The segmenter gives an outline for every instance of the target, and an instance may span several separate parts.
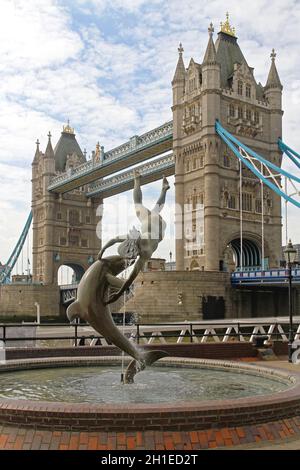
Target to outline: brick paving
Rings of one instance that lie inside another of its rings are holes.
[[[300,450],[300,414],[293,417],[265,423],[253,424],[236,427],[223,427],[216,429],[192,429],[181,431],[142,431],[120,432],[87,432],[26,428],[0,424],[0,450],[174,450],[235,449],[291,449]],[[295,372],[300,372],[300,365],[290,364],[286,360],[263,363],[267,366]]]
[[[271,422],[261,425],[255,425],[240,427],[203,430],[199,431],[195,430],[182,432],[147,431],[143,432],[71,432],[61,431],[31,430],[0,425],[0,450],[188,450],[236,448],[244,449],[259,448],[264,449],[283,448],[300,449],[300,416],[293,418]]]

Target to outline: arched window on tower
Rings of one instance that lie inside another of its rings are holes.
[[[192,199],[192,209],[195,210],[196,210],[197,206],[197,195],[195,194],[193,194]]]
[[[69,215],[69,221],[70,225],[78,225],[80,220],[79,219],[79,212],[76,210],[70,210]]]
[[[243,193],[242,196],[242,210],[245,211],[251,212],[252,210],[252,194],[248,193]]]
[[[235,196],[231,195],[228,198],[228,209],[236,209],[236,200]]]
[[[229,155],[225,153],[224,156],[223,162],[224,166],[224,167],[229,168],[230,168],[230,159]]]
[[[230,117],[235,117],[235,106],[232,104],[230,104],[229,109],[229,113]]]
[[[238,93],[239,95],[243,95],[243,83],[240,79],[238,82]]]
[[[196,80],[197,79],[193,78],[189,80],[189,91],[190,93],[194,91],[196,87]]]
[[[195,116],[195,105],[191,105],[189,109],[190,113],[191,118],[193,116]]]
[[[238,108],[238,117],[239,119],[243,119],[243,109],[240,105]]]
[[[246,116],[247,120],[251,121],[252,116],[252,112],[251,109],[247,109],[246,112]]]
[[[251,86],[250,84],[246,84],[246,96],[247,98],[251,98]]]

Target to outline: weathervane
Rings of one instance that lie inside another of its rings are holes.
[[[178,50],[178,51],[181,56],[184,51],[183,47],[181,42],[180,42]]]
[[[214,27],[212,22],[211,22],[209,27],[208,30],[209,35],[212,37],[214,32]]]
[[[272,52],[270,56],[273,62],[274,62],[277,55],[274,48],[273,47]]]

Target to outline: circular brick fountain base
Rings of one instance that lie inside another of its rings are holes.
[[[159,361],[160,366],[192,368],[213,368],[224,370],[230,369],[242,373],[258,375],[271,379],[283,381],[287,384],[287,388],[283,391],[271,394],[230,400],[216,400],[154,404],[130,404],[124,403],[116,405],[107,404],[71,403],[63,403],[7,399],[0,399],[0,423],[48,429],[87,431],[111,431],[184,430],[228,427],[268,422],[300,415],[300,379],[299,375],[255,365],[244,364],[222,361],[180,358],[169,358]],[[0,366],[0,372],[59,367],[65,367],[106,365],[110,366],[120,364],[121,358],[115,357],[100,357],[81,358],[70,358],[32,359],[14,361],[10,361]]]

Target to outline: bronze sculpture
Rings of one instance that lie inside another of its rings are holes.
[[[130,286],[153,253],[164,236],[166,225],[160,214],[165,202],[166,193],[169,188],[168,180],[164,177],[161,194],[153,210],[149,210],[142,205],[142,195],[140,187],[140,175],[135,173],[134,200],[136,212],[141,224],[141,233],[134,229],[128,236],[116,238],[107,243],[99,253],[98,258],[85,273],[78,286],[77,299],[67,308],[67,316],[71,322],[78,317],[89,323],[96,331],[120,349],[134,358],[129,365],[125,374],[124,383],[132,383],[136,372],[143,369],[160,358],[168,355],[163,351],[143,351],[125,337],[115,324],[112,318],[108,304],[118,299]],[[119,255],[102,258],[104,251],[115,243],[122,243],[119,247]],[[124,281],[117,276],[126,269],[128,261],[136,259],[131,273],[128,279]]]

